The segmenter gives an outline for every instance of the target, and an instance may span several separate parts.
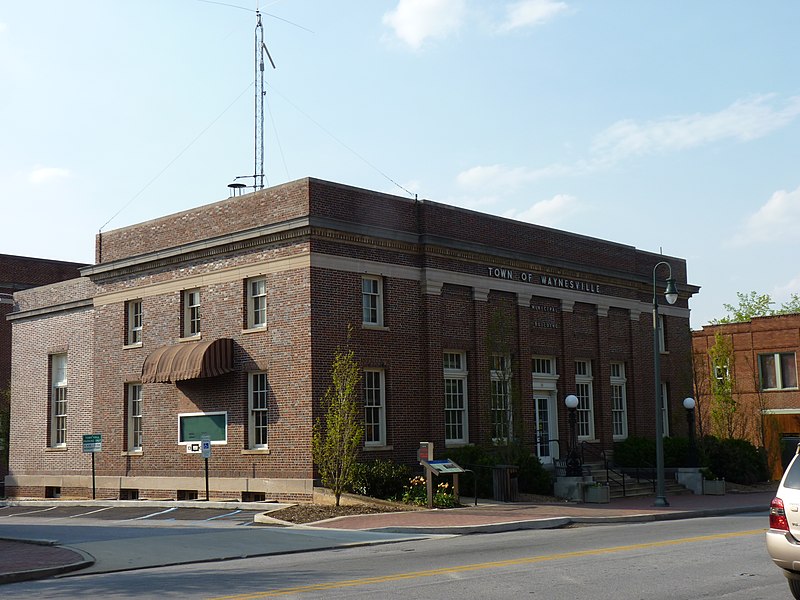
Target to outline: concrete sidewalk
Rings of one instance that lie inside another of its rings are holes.
[[[669,507],[653,507],[653,496],[616,499],[607,504],[565,503],[502,503],[480,500],[477,507],[470,504],[461,508],[373,514],[342,517],[296,527],[307,529],[318,528],[322,530],[361,530],[424,535],[486,533],[527,529],[555,528],[577,523],[598,524],[682,519],[753,512],[766,512],[775,492],[729,493],[723,496],[681,495],[668,497]],[[91,566],[95,559],[79,549],[61,546],[56,541],[41,541],[0,539],[0,583],[5,583],[50,577]],[[276,521],[259,516],[257,522],[267,523]],[[125,545],[116,545],[114,552],[124,552]],[[208,561],[219,560],[219,556],[209,554]],[[472,500],[461,498],[465,504]],[[769,526],[765,517],[764,527]]]

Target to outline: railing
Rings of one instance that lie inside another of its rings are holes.
[[[603,463],[606,474],[606,478],[608,482],[613,482],[622,486],[623,497],[627,496],[626,483],[626,472],[613,468],[604,450],[599,450],[590,444],[581,441],[580,446],[581,457],[584,462],[587,454],[598,459]],[[635,475],[632,475],[639,484],[643,480],[651,484],[655,494],[656,489],[656,480],[648,477],[643,477],[638,466],[634,470]]]

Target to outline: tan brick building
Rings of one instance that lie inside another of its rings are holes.
[[[693,332],[693,347],[696,369],[696,393],[702,426],[705,433],[725,436],[725,431],[716,431],[711,414],[713,403],[713,386],[728,381],[737,408],[728,423],[735,437],[742,437],[767,450],[773,477],[777,479],[800,441],[800,390],[798,386],[797,354],[800,350],[800,314],[755,317],[749,322],[704,326],[701,330]],[[728,360],[714,360],[710,352],[719,338],[730,348]]]
[[[522,440],[547,464],[563,450],[568,434],[563,400],[568,393],[579,395],[578,436],[601,449],[628,435],[654,435],[652,285],[654,265],[668,260],[680,293],[676,305],[663,306],[662,381],[668,397],[665,427],[681,425],[680,401],[692,391],[688,300],[699,288],[687,283],[685,260],[643,252],[632,247],[426,201],[416,201],[314,179],[305,179],[102,234],[97,239],[97,261],[72,282],[18,294],[19,309],[10,317],[24,353],[15,353],[13,379],[15,422],[8,490],[17,496],[90,494],[90,455],[82,453],[82,434],[101,433],[103,450],[95,455],[99,496],[191,498],[203,489],[203,461],[196,451],[203,434],[211,440],[210,474],[213,497],[310,499],[315,472],[311,454],[311,433],[336,347],[345,343],[349,324],[353,326],[351,344],[363,369],[362,394],[366,435],[362,456],[414,463],[420,441],[433,441],[436,449],[514,436]]]

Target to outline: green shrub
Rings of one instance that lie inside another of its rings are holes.
[[[757,448],[747,440],[737,439],[719,439],[712,436],[706,436],[701,442],[702,466],[706,467],[712,471],[716,476],[732,482],[747,485],[769,480],[769,472],[766,451]]]
[[[411,468],[406,465],[397,463],[391,460],[377,459],[356,464],[354,483],[352,491],[359,494],[375,498],[386,499],[400,499],[403,495],[404,489],[412,474]]]
[[[548,495],[552,494],[553,488],[552,475],[543,466],[538,457],[532,454],[530,450],[519,444],[514,443],[507,445],[487,448],[471,445],[447,450],[446,456],[465,469],[469,469],[473,472],[460,475],[460,492],[464,494],[473,494],[475,489],[475,480],[477,476],[477,494],[481,497],[492,497],[494,493],[493,484],[493,467],[497,465],[515,465],[517,469],[518,492],[524,493]]]
[[[614,444],[614,462],[618,467],[635,468],[655,467],[656,457],[655,442],[653,439],[638,437],[630,437]]]

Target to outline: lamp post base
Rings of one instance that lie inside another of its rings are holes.
[[[669,506],[669,502],[667,501],[666,497],[662,496],[657,496],[653,504],[654,507],[667,507]]]

